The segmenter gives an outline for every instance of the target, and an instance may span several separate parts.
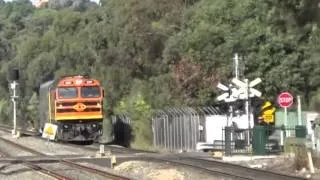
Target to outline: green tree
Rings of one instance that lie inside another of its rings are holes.
[[[126,97],[121,100],[116,110],[117,113],[125,113],[129,116],[132,121],[134,140],[132,144],[131,143],[132,147],[137,148],[149,149],[152,145],[152,138],[151,123],[152,111],[153,111],[150,105],[148,105],[144,99],[143,95],[139,92],[136,92],[131,94],[131,96]]]

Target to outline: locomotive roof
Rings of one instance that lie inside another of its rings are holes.
[[[100,86],[100,82],[98,80],[91,78],[88,77],[90,76],[72,75],[66,75],[68,76],[63,76],[55,80],[51,80],[44,83],[40,85],[40,89],[53,87],[58,86],[80,86],[84,85],[93,86]],[[77,80],[92,81],[92,83],[90,84],[76,84],[75,81]],[[65,82],[69,82],[69,81],[73,83],[69,85],[67,84],[65,84]]]
[[[75,76],[67,76],[63,77],[57,81],[57,86],[65,87],[66,86],[100,86],[100,82],[98,80],[91,78],[90,78],[87,76],[82,76],[79,75]]]

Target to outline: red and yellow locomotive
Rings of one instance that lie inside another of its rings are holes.
[[[58,127],[56,138],[63,141],[80,141],[97,140],[102,133],[102,124],[104,115],[103,110],[103,101],[104,91],[98,80],[90,78],[86,76],[67,76],[60,79],[47,82],[41,85],[39,95],[40,103],[39,101],[40,121],[40,129],[44,128],[45,123],[49,123],[57,125]]]

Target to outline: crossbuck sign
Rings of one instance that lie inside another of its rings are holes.
[[[261,97],[262,93],[253,87],[262,82],[261,78],[258,78],[254,80],[249,83],[247,79],[245,79],[245,82],[238,80],[240,79],[234,78],[232,81],[235,85],[239,87],[237,90],[237,88],[233,88],[231,84],[228,87],[220,83],[216,86],[220,89],[224,91],[224,93],[216,98],[218,99],[216,100],[220,101],[224,100],[226,102],[232,102],[237,100],[238,99],[247,99],[254,96]]]
[[[249,83],[247,78],[246,80],[245,78],[245,82],[239,80],[235,78],[233,78],[232,82],[239,87],[238,94],[239,92],[239,98],[242,99],[248,99],[250,97],[255,97],[253,96],[261,97],[262,93],[259,91],[253,88],[255,86],[261,82],[262,82],[261,78],[257,78]]]
[[[228,85],[230,86],[228,87],[220,83],[216,86],[220,89],[224,91],[224,93],[216,98],[218,99],[216,100],[220,101],[224,100],[226,102],[233,102],[237,100],[238,89],[237,91],[237,89],[232,87],[232,84]]]

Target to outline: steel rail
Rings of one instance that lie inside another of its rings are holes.
[[[96,169],[73,162],[69,160],[66,160],[62,159],[57,162],[69,166],[71,166],[78,169],[82,169],[88,172],[94,173],[99,175],[117,180],[127,180],[131,179],[129,178],[115,174],[108,172]],[[13,142],[4,138],[0,137],[0,141],[1,140],[15,147],[39,156],[47,157],[49,156],[43,153],[27,147],[21,145]],[[50,173],[55,173],[51,171],[50,171]],[[25,161],[24,162],[25,164]]]
[[[190,163],[205,165],[209,167],[222,167],[225,172],[231,172],[238,175],[241,174],[242,177],[247,177],[251,179],[255,179],[257,175],[259,175],[259,179],[276,179],[287,180],[285,179],[292,180],[297,180],[308,179],[302,177],[294,176],[286,174],[280,173],[264,170],[252,168],[240,165],[224,162],[214,160],[210,160],[201,158],[188,157],[182,156],[178,156],[178,161],[188,161],[185,163]]]
[[[35,155],[44,156],[48,156],[45,154],[32,149],[26,147],[19,144],[13,142],[2,137],[0,137],[0,140],[5,142],[6,143],[11,145],[19,149],[23,149],[21,150],[29,152]]]
[[[18,131],[23,134],[28,135],[37,136],[37,133],[33,131],[24,130],[20,128],[17,128],[17,132]],[[9,133],[11,133],[11,130],[9,129],[13,129],[13,127],[8,125],[0,124],[0,130],[5,131]]]
[[[250,178],[243,176],[237,175],[235,174],[222,171],[210,169],[201,165],[197,165],[180,161],[178,160],[174,160],[166,158],[149,157],[145,157],[146,160],[151,161],[157,161],[169,163],[182,166],[185,166],[200,170],[212,175],[218,175],[234,179],[252,180],[254,179]]]
[[[193,160],[198,160],[202,162],[204,162],[208,164],[217,165],[234,168],[235,169],[240,170],[240,169],[247,172],[250,171],[256,172],[258,173],[262,173],[266,176],[270,177],[271,176],[277,176],[277,178],[284,179],[285,178],[293,179],[297,179],[301,180],[302,179],[307,179],[301,177],[289,175],[287,174],[281,173],[265,170],[252,168],[240,165],[230,163],[226,162],[220,162],[222,161],[204,159],[200,158],[188,157],[183,157],[181,158]]]
[[[27,161],[21,161],[22,165],[23,165],[27,167],[36,171],[38,171],[49,176],[54,178],[58,180],[72,180],[71,178],[67,177],[56,172],[45,168]],[[0,154],[4,156],[2,157],[13,157],[9,153],[4,151],[5,150],[0,149]],[[1,137],[0,140],[4,140],[4,142],[8,143],[8,140],[5,139]],[[10,143],[8,144],[12,145],[14,144]]]
[[[277,179],[290,179],[294,180],[294,179],[298,180],[307,179],[305,178],[299,177],[270,171],[257,169],[229,163],[225,162],[216,161],[183,156],[175,156],[175,158],[179,157],[181,159],[171,160],[167,158],[161,159],[154,157],[143,157],[143,159],[152,160],[152,159],[160,161],[170,162],[174,164],[187,166],[203,170],[211,174],[219,174],[225,176],[229,176],[234,178],[243,179],[256,179],[255,174],[259,174],[270,179],[276,178]],[[130,153],[150,153],[149,155],[155,152],[147,151],[127,148],[123,148],[111,146],[106,147],[112,152],[121,153],[121,154]],[[95,151],[100,150],[97,148],[99,144],[95,143],[94,146],[96,147],[85,147],[77,146],[84,149],[92,150],[90,151]],[[231,171],[221,170],[216,170],[207,167],[222,167],[227,168]],[[182,162],[189,160],[194,161],[198,161],[198,165],[195,164],[195,162]],[[206,167],[205,164],[209,164]],[[239,172],[238,174],[234,172]]]
[[[76,168],[81,169],[98,174],[105,177],[110,178],[117,180],[129,180],[131,179],[120,175],[113,174],[105,171],[104,171],[90,167],[76,163],[69,160],[61,160],[60,162],[66,165],[71,166]]]
[[[55,179],[62,180],[72,180],[72,178],[66,176],[56,172],[47,168],[42,167],[29,162],[23,162],[23,164],[32,169],[37,171],[41,171],[40,172],[55,178]]]

